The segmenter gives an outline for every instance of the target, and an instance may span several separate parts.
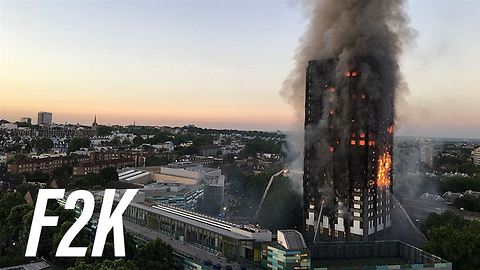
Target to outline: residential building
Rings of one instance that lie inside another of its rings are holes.
[[[204,145],[199,147],[199,154],[203,156],[217,156],[220,151],[221,153],[221,149],[220,146],[212,144],[208,145]]]
[[[29,117],[22,117],[19,122],[23,123],[32,124],[32,119]]]
[[[120,168],[130,167],[135,165],[135,161],[131,159],[124,158],[120,158],[118,159],[108,160],[91,162],[85,163],[79,163],[73,166],[73,175],[76,176],[81,175],[85,175],[89,173],[98,173],[102,170],[108,167],[112,167],[116,169],[122,169]]]
[[[48,112],[38,112],[37,125],[51,125],[52,123],[53,117],[52,113]]]
[[[37,158],[35,159],[31,158],[23,160],[15,161],[7,163],[7,172],[14,174],[18,174],[38,172],[50,173],[55,169],[63,166],[65,162],[64,157],[58,158]]]
[[[393,93],[383,92],[383,88],[370,89],[361,82],[364,75],[350,66],[342,79],[338,79],[338,70],[348,68],[338,66],[337,60],[313,60],[308,63],[306,78],[304,171],[304,235],[307,242],[336,240],[347,241],[363,240],[364,241],[378,239],[391,225],[391,210],[393,123]]]
[[[422,140],[420,143],[420,157],[421,163],[422,163],[430,167],[430,168],[433,167],[433,148],[430,140]]]
[[[475,165],[480,166],[480,147],[479,147],[475,149],[471,152],[471,154],[472,158]]]

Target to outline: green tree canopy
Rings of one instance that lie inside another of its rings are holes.
[[[427,235],[427,242],[424,249],[453,263],[453,269],[463,270],[476,269],[480,269],[480,221],[466,221],[450,212],[446,212],[440,215],[433,214],[428,218],[426,223]]]
[[[106,167],[108,168],[105,168],[100,171],[100,176],[106,181],[104,182],[117,181],[119,180],[118,174],[115,168],[111,167]]]
[[[68,150],[69,152],[73,152],[81,149],[82,148],[89,148],[91,144],[91,143],[90,139],[81,137],[82,138],[77,137],[70,139]]]
[[[162,269],[168,270],[172,269],[173,265],[172,254],[172,248],[164,242],[157,238],[157,239],[149,242],[139,247],[135,256],[134,261],[137,266],[141,266],[141,269],[149,270],[153,270]]]
[[[36,148],[38,152],[43,153],[47,152],[51,149],[52,149],[54,145],[53,141],[49,138],[39,138],[41,139],[37,139],[34,143],[35,147]]]

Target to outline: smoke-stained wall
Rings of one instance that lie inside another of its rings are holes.
[[[305,222],[315,234],[321,231],[328,236],[349,238],[350,230],[364,240],[374,231],[380,230],[378,224],[386,224],[385,210],[389,208],[390,199],[378,191],[381,187],[385,195],[391,188],[391,170],[395,101],[404,86],[398,63],[402,50],[414,35],[408,24],[408,19],[405,13],[405,2],[398,0],[324,0],[305,2],[310,20],[306,33],[302,36],[295,59],[296,65],[285,81],[281,93],[296,110],[299,124],[294,136],[289,137],[289,157],[295,169],[304,168],[306,174],[315,180],[304,181],[304,190],[313,194],[304,194]],[[306,91],[322,91],[317,95],[305,95]],[[382,209],[377,208],[377,198],[382,199],[378,203],[384,204]],[[327,218],[319,218],[320,211],[325,211]],[[383,211],[382,220],[376,218],[379,211]],[[302,165],[304,156],[311,163]],[[304,129],[306,133],[298,132]]]

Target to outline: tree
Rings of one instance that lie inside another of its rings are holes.
[[[142,269],[151,270],[162,269],[169,270],[173,268],[172,252],[172,248],[164,242],[157,238],[157,239],[149,242],[139,247],[135,256],[134,261],[137,266]]]
[[[81,149],[82,148],[89,148],[91,144],[91,143],[90,139],[86,138],[79,138],[77,137],[70,140],[68,150],[69,152],[73,152]]]
[[[145,162],[147,167],[148,166],[158,166],[165,165],[171,162],[172,160],[172,159],[165,155],[149,155],[148,157],[147,155]]]
[[[443,177],[441,180],[441,186],[443,191],[461,192],[465,192],[467,190],[480,191],[480,176],[470,177],[465,177],[462,176],[458,177]]]
[[[480,197],[478,197],[471,195],[464,195],[466,196],[462,196],[456,199],[454,203],[458,208],[463,208],[464,210],[471,211],[480,212]]]
[[[121,142],[119,138],[118,137],[114,137],[108,144],[108,145],[115,146],[120,146],[121,144]]]
[[[150,143],[154,144],[165,143],[167,141],[171,140],[172,138],[169,133],[164,132],[160,132],[160,133],[155,134]]]
[[[0,221],[4,221],[9,215],[12,208],[18,205],[24,204],[26,202],[25,201],[22,195],[18,193],[12,192],[7,192],[5,193],[0,193]],[[4,223],[0,223],[0,224],[0,225]]]
[[[59,179],[69,179],[73,172],[73,168],[70,166],[64,165],[64,166],[57,168],[54,169],[52,173],[53,177]]]
[[[22,227],[18,225],[22,223],[24,218],[29,212],[33,210],[30,206],[24,203],[16,205],[12,209],[11,207],[10,213],[6,219],[4,226],[6,229],[7,234],[11,240],[18,241],[18,236]]]
[[[209,145],[213,144],[213,136],[209,135],[201,135],[203,136],[198,136],[193,139],[193,145],[198,148],[199,147],[205,145]]]
[[[448,260],[452,262],[454,269],[464,270],[471,269],[480,269],[480,222],[471,222],[461,228],[452,226],[446,226],[434,227],[429,230],[427,235],[428,241],[425,247],[425,250]]]
[[[118,174],[115,168],[111,167],[106,167],[108,168],[105,168],[100,171],[100,176],[106,181],[104,182],[117,181],[119,180]]]
[[[96,270],[132,270],[143,269],[143,268],[136,265],[131,261],[124,260],[120,259],[114,261],[108,260],[104,261],[100,264],[95,267]]]
[[[49,138],[39,138],[41,139],[37,139],[34,144],[38,152],[43,153],[47,152],[52,148],[54,147],[53,141]]]
[[[98,136],[105,136],[111,134],[111,133],[114,129],[113,127],[101,125],[98,125],[97,128],[97,132]]]
[[[240,156],[243,158],[248,157],[250,156],[255,157],[257,153],[268,153],[281,154],[282,152],[282,143],[281,143],[277,141],[267,140],[256,138],[247,142],[244,149],[240,152]]]
[[[103,260],[103,261],[96,264],[89,264],[85,262],[82,262],[75,266],[68,268],[68,270],[131,270],[144,269],[137,267],[132,261],[121,259],[120,259],[112,261],[113,260]]]
[[[95,186],[99,187],[103,187],[105,184],[105,179],[99,174],[92,173],[88,173],[87,175],[75,178],[71,181],[70,181],[68,185],[68,189],[91,189],[95,187]]]
[[[465,220],[461,217],[450,211],[446,211],[445,213],[439,214],[434,213],[430,214],[426,220],[425,221],[423,227],[422,227],[424,232],[427,232],[430,228],[444,226],[462,226],[465,224]]]
[[[13,192],[7,192],[3,193],[0,193],[0,268],[8,266],[21,264],[25,262],[25,258],[20,254],[24,251],[19,244],[20,240],[20,232],[23,227],[24,216],[28,215],[32,210],[30,206],[26,205],[25,201],[20,194]]]
[[[132,141],[134,146],[139,146],[143,144],[144,142],[143,138],[140,136],[136,136]]]
[[[480,221],[465,221],[460,217],[451,212],[446,212],[440,215],[432,214],[427,218],[425,225],[427,232],[427,242],[425,246],[425,250],[449,261],[453,263],[453,268],[462,270],[473,269],[480,269]]]

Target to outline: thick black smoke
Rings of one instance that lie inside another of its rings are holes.
[[[405,46],[409,44],[414,36],[414,32],[408,25],[408,17],[405,11],[405,1],[401,0],[318,0],[304,2],[309,18],[309,23],[306,31],[301,38],[295,57],[295,66],[284,82],[281,94],[294,108],[297,116],[296,127],[289,136],[288,155],[290,159],[291,169],[301,170],[303,167],[304,131],[305,78],[306,68],[309,60],[336,59],[336,79],[337,87],[342,87],[345,71],[352,69],[357,70],[368,76],[363,76],[359,85],[367,87],[368,95],[378,102],[377,106],[380,111],[394,111],[394,101],[405,88],[399,66],[399,58]],[[382,97],[388,97],[386,101],[382,104]],[[341,108],[343,104],[337,104],[337,108]]]

